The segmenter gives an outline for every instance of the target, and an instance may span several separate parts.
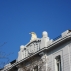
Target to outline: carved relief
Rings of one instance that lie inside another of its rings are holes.
[[[23,71],[24,69],[23,68],[19,68],[18,71]]]
[[[40,42],[38,41],[37,41],[30,43],[27,47],[28,53],[31,54],[39,50],[40,48]]]

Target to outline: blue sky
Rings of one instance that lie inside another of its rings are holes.
[[[25,45],[30,41],[31,35],[30,37],[29,32],[33,32],[32,31],[36,33],[39,38],[43,37],[42,36],[42,32],[45,31],[47,31],[50,38],[51,39],[53,39],[58,36],[64,31],[68,29],[71,29],[71,0],[0,0],[0,45],[4,43],[4,42],[8,42],[3,46],[2,46],[0,50],[4,51],[2,52],[10,53],[14,53],[9,56],[10,57],[10,61],[11,61],[17,58],[18,53],[20,45]]]

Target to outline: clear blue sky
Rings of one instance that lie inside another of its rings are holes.
[[[30,37],[29,32],[36,32],[38,37],[40,38],[42,37],[42,33],[43,31],[47,31],[49,35],[50,39],[53,39],[58,36],[64,31],[68,29],[71,29],[71,0],[0,0],[0,45],[4,43],[4,42],[8,42],[0,49],[1,50],[7,53],[13,52],[14,53],[10,56],[10,61],[11,61],[17,58],[18,53],[20,45],[24,45],[28,43],[30,41]]]

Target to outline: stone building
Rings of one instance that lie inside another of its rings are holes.
[[[4,68],[0,71],[71,71],[71,30],[66,30],[66,31],[62,33],[59,37],[55,39],[50,39],[48,36],[48,34],[45,30],[42,34],[42,38],[37,38],[37,35],[33,32],[32,31],[31,36],[32,34],[31,39],[29,43],[25,45],[21,45],[20,47],[20,51],[18,53],[18,58],[15,60],[4,66]]]

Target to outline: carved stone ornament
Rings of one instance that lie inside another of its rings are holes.
[[[35,52],[39,50],[40,48],[40,41],[35,41],[31,42],[31,43],[27,45],[28,53],[30,54]]]
[[[23,71],[23,68],[19,68],[18,71]]]

